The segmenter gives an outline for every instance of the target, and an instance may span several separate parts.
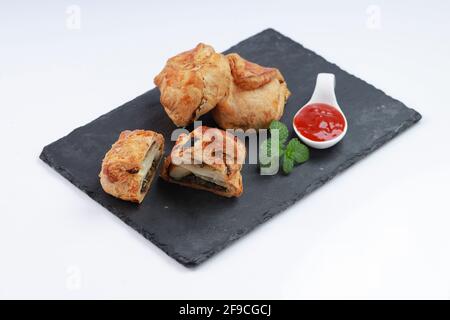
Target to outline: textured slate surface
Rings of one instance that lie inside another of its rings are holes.
[[[363,81],[347,73],[318,55],[272,29],[268,29],[232,47],[228,52],[235,52],[259,64],[280,68],[292,93],[282,120],[289,125],[298,107],[306,103],[312,93],[317,73],[330,72],[336,75],[338,100],[348,119],[349,127],[347,135],[343,141],[331,149],[313,151],[310,161],[295,169],[291,175],[259,176],[257,165],[246,165],[243,170],[244,194],[240,199],[227,199],[205,192],[201,192],[175,185],[156,179],[144,203],[139,206],[118,200],[104,193],[97,178],[103,156],[122,130],[142,128],[160,132],[165,135],[167,145],[166,152],[171,148],[170,135],[175,128],[159,104],[159,90],[153,89],[44,148],[40,158],[90,196],[173,258],[187,267],[199,264],[317,188],[421,119],[420,114]],[[214,125],[211,119],[205,116],[206,124]]]

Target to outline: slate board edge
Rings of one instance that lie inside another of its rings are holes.
[[[92,192],[89,191],[87,187],[79,183],[70,172],[70,171],[62,167],[58,166],[47,151],[48,150],[47,145],[43,150],[39,157],[42,161],[48,165],[87,195],[97,203],[112,213],[130,227],[163,251],[170,257],[174,259],[183,265],[187,267],[192,267],[198,265],[181,255],[176,252],[168,250],[166,246],[155,238],[154,235],[143,228],[140,227],[114,207],[94,197]]]
[[[79,127],[67,135],[45,147],[40,155],[40,159],[46,163],[95,201],[111,212],[128,225],[158,247],[168,255],[186,267],[193,267],[197,266],[218,252],[225,248],[277,214],[281,212],[327,182],[359,160],[371,153],[420,120],[422,116],[416,111],[406,106],[401,102],[391,97],[379,89],[359,78],[343,70],[335,64],[328,61],[321,56],[273,29],[269,28],[259,33],[240,42],[226,51],[229,51],[243,42],[264,33],[270,32],[290,40],[297,46],[316,55],[328,63],[332,64],[342,71],[362,81],[369,86],[401,104],[412,112],[410,119],[404,122],[395,130],[381,137],[370,147],[355,155],[343,164],[335,169],[326,177],[318,182],[307,187],[304,192],[295,195],[292,200],[284,203],[278,207],[264,213],[263,218],[257,221],[252,225],[231,236],[223,245],[203,253],[192,259],[187,258],[180,254],[171,250],[156,239],[153,234],[135,224],[123,214],[113,207],[94,198],[92,193],[84,186],[76,181],[72,174],[67,170],[57,165],[53,160],[50,153],[48,151],[49,147],[85,126]],[[126,106],[128,102],[90,122],[86,125],[93,123],[113,113],[117,112]]]

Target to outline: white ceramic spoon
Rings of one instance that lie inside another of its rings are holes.
[[[334,74],[328,73],[320,73],[317,77],[316,84],[313,95],[309,101],[298,111],[294,117],[293,124],[294,130],[300,139],[307,145],[313,148],[320,149],[325,149],[333,146],[339,142],[345,135],[347,131],[348,125],[347,120],[341,109],[338,104],[335,93],[335,78]],[[303,108],[314,103],[320,103],[327,104],[337,109],[341,113],[343,117],[345,122],[345,126],[343,132],[335,138],[325,141],[314,141],[303,136],[297,129],[295,125],[294,121],[297,116]]]

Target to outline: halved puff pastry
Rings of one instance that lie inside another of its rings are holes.
[[[210,111],[227,93],[231,76],[229,64],[225,56],[215,52],[211,46],[200,43],[193,49],[170,58],[167,62],[163,70],[154,78],[154,83],[161,91],[160,101],[168,115],[176,125],[182,127],[191,123],[204,114]]]
[[[105,192],[120,199],[134,202],[141,203],[146,195],[149,189],[156,172],[156,169],[162,157],[164,148],[164,139],[162,135],[152,131],[138,130],[133,131],[125,131],[120,134],[118,141],[114,143],[112,147],[105,157],[102,164],[102,168],[99,176],[101,184]]]
[[[245,146],[236,136],[219,129],[203,126],[198,127],[189,134],[181,134],[178,138],[174,147],[170,155],[165,159],[160,177],[170,182],[197,189],[205,190],[226,197],[237,197],[241,195],[243,191],[241,171],[240,171],[245,160],[246,151]]]
[[[233,53],[227,55],[231,70],[232,78],[228,95],[222,100],[218,104],[212,111],[213,118],[219,126],[225,129],[235,129],[240,128],[245,130],[251,128],[256,129],[269,127],[272,120],[279,120],[284,112],[284,106],[290,94],[285,81],[279,70],[275,68],[267,68],[248,61],[239,56],[238,54]]]

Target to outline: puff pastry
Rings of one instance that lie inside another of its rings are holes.
[[[173,57],[168,60],[163,70],[154,78],[154,83],[161,91],[160,101],[168,115],[175,124],[180,127],[186,126],[194,121],[202,115],[210,111],[227,94],[231,77],[230,68],[227,59],[222,54],[216,53],[211,46],[200,43],[193,49]]]
[[[290,95],[290,92],[282,75],[278,69],[274,68],[266,68],[246,60],[235,53],[226,56],[228,60],[231,69],[232,77],[228,95],[218,103],[218,105],[212,111],[213,118],[219,126],[225,129],[235,129],[240,128],[245,130],[251,128],[257,129],[262,128],[267,128],[270,124],[272,120],[279,120],[284,112],[284,107],[287,100]]]
[[[177,184],[197,189],[209,191],[218,195],[228,197],[237,197],[241,195],[243,191],[241,171],[242,165],[245,159],[246,151],[245,146],[242,141],[233,135],[217,128],[209,128],[205,126],[198,127],[189,134],[181,134],[178,138],[174,147],[170,155],[165,159],[161,173],[161,177],[166,180]]]
[[[162,135],[152,131],[138,130],[133,131],[125,131],[120,134],[118,141],[113,144],[111,149],[106,155],[103,161],[101,171],[99,175],[101,184],[105,192],[115,197],[125,200],[133,202],[141,203],[148,192],[151,184],[156,172],[156,169],[162,157],[164,148],[164,139]]]

